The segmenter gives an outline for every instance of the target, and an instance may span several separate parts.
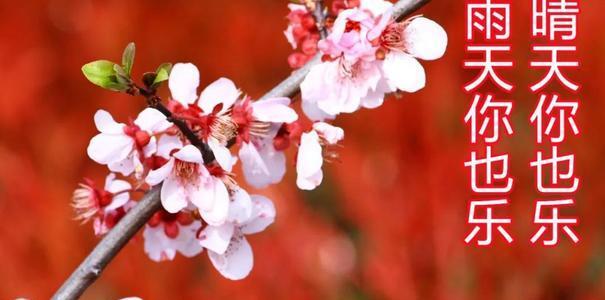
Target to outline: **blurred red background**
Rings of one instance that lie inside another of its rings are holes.
[[[583,1],[578,42],[581,70],[570,75],[582,84],[579,119],[582,136],[565,144],[578,157],[577,167],[582,183],[574,212],[579,214],[581,243],[573,247],[567,240],[554,248],[531,247],[533,202],[538,197],[529,163],[536,150],[529,117],[537,100],[526,88],[541,75],[529,71],[531,1],[516,1],[513,6],[514,26],[512,42],[516,68],[505,76],[516,83],[513,125],[517,134],[499,147],[511,153],[516,186],[511,198],[512,232],[517,241],[511,247],[502,244],[482,249],[465,246],[467,203],[471,198],[468,175],[462,164],[470,153],[468,131],[462,121],[472,99],[460,88],[476,74],[463,70],[464,48],[464,1],[434,0],[420,12],[443,25],[451,38],[445,58],[425,64],[429,83],[424,90],[400,99],[389,99],[383,107],[342,116],[336,123],[347,130],[341,162],[327,166],[324,184],[316,192],[302,192],[296,189],[294,169],[290,168],[283,183],[261,192],[275,200],[278,212],[277,222],[264,233],[250,237],[255,255],[255,267],[248,279],[236,283],[222,278],[213,268],[204,254],[190,260],[178,255],[174,262],[154,263],[145,256],[140,237],[128,244],[85,295],[84,299],[113,299],[134,295],[149,299],[411,299],[605,299],[605,195],[602,156],[605,152],[603,82],[605,43],[601,13],[605,8],[604,1]],[[97,242],[90,225],[80,226],[73,218],[69,203],[72,191],[83,175],[102,181],[106,170],[87,158],[85,149],[95,130],[91,117],[99,107],[111,111],[119,121],[136,114],[145,104],[139,99],[102,90],[86,82],[79,69],[84,63],[101,58],[118,59],[125,44],[135,40],[138,50],[134,74],[152,70],[162,62],[192,61],[201,69],[203,86],[224,75],[256,98],[290,73],[286,59],[291,50],[282,34],[286,24],[286,1],[267,0],[199,1],[82,1],[54,0],[46,1],[0,1],[0,63],[2,67],[0,103],[0,299],[20,297],[47,299]]]

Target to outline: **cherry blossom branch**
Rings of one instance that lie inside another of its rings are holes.
[[[51,299],[78,299],[88,287],[96,280],[111,261],[134,235],[144,226],[154,213],[161,209],[160,193],[161,185],[157,185],[144,195],[142,199],[112,228],[65,282]],[[208,156],[208,161],[214,160],[214,156],[209,160],[211,152],[207,145],[200,140],[184,121],[177,118],[161,103],[161,99],[156,94],[145,89],[138,88],[137,92],[146,97],[149,106],[159,110],[181,130],[193,144],[199,147],[203,154]],[[312,67],[321,62],[321,57],[319,53],[305,65],[265,94],[261,99],[265,99],[273,97],[293,97],[299,92],[301,83]],[[393,17],[399,21],[431,0],[400,0],[394,6]]]
[[[51,299],[76,299],[80,297],[87,287],[94,282],[109,263],[117,254],[161,206],[160,195],[161,185],[157,185],[145,194],[138,204],[129,211],[116,225],[113,229],[109,231],[88,256],[78,267],[55,294]]]
[[[135,94],[138,93],[146,98],[148,106],[157,110],[164,114],[169,121],[176,125],[189,141],[193,145],[200,149],[205,163],[209,163],[215,160],[214,154],[206,143],[203,142],[189,127],[185,121],[175,117],[169,109],[162,104],[162,99],[158,96],[156,94],[155,90],[149,90],[135,85]]]
[[[327,31],[325,19],[326,19],[326,15],[324,9],[323,0],[314,0],[313,16],[316,22],[316,25],[319,31],[319,32],[321,39],[322,39],[326,38],[328,34]]]

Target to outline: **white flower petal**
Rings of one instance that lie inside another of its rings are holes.
[[[383,71],[390,86],[406,92],[412,93],[422,89],[425,85],[426,79],[424,70],[420,63],[413,57],[404,53],[392,52],[387,55],[383,64]]]
[[[261,145],[259,150],[253,143],[243,143],[240,149],[239,154],[242,163],[242,167],[245,179],[251,185],[257,188],[263,188],[270,184],[275,184],[281,181],[286,171],[286,158],[284,152],[275,150],[271,141],[268,142]]]
[[[232,106],[240,95],[239,91],[231,80],[226,78],[221,78],[207,86],[201,94],[199,99],[198,104],[202,110],[206,113],[211,113],[216,105],[222,103],[223,106],[221,111],[225,111]]]
[[[231,172],[233,164],[233,159],[231,153],[228,148],[222,145],[214,138],[210,138],[208,141],[208,145],[212,151],[214,155],[217,162],[222,169],[228,172]]]
[[[198,241],[196,237],[198,230],[201,226],[201,223],[196,221],[189,225],[185,226],[179,226],[179,234],[176,240],[175,239],[176,248],[180,253],[186,257],[193,257],[197,255],[203,251],[203,248]]]
[[[142,148],[143,156],[146,158],[150,157],[157,152],[157,140],[155,136],[152,136],[149,141],[149,143],[145,146]]]
[[[322,122],[317,122],[313,124],[313,129],[319,133],[329,144],[335,144],[344,138],[344,131],[342,128],[338,127]]]
[[[171,127],[172,125],[166,118],[162,113],[155,109],[151,108],[145,108],[138,116],[134,122],[140,129],[148,132],[149,133],[157,133],[165,130]]]
[[[159,140],[158,143],[156,155],[166,158],[170,158],[172,150],[177,149],[183,148],[183,144],[181,140],[178,136],[174,135],[162,135]]]
[[[253,210],[253,206],[252,199],[248,193],[243,189],[240,188],[233,194],[229,209],[229,214],[228,221],[235,224],[242,224],[250,220],[252,216]]]
[[[112,134],[123,134],[123,129],[125,126],[124,124],[118,123],[114,120],[110,113],[104,110],[98,110],[94,116],[94,120],[97,130],[103,133]]]
[[[276,210],[274,205],[272,201],[264,196],[258,195],[251,195],[253,205],[252,210],[252,216],[250,220],[244,224],[241,228],[242,233],[247,234],[252,234],[260,232],[264,230],[271,224],[274,222],[276,214]]]
[[[410,22],[405,29],[403,35],[405,38],[405,43],[406,51],[413,56],[425,60],[434,60],[443,56],[446,50],[448,39],[447,34],[443,28],[437,23],[429,19],[422,17],[416,17]]]
[[[123,134],[110,134],[100,133],[91,139],[90,143],[87,149],[88,156],[97,163],[104,164],[120,161],[128,157],[128,156],[133,149],[134,143],[133,139]]]
[[[323,172],[320,168],[317,172],[306,177],[301,176],[297,176],[297,185],[299,189],[304,190],[312,190],[316,188],[316,187],[320,185],[323,179]]]
[[[199,149],[196,147],[192,145],[186,145],[178,151],[173,154],[174,157],[182,161],[193,163],[203,163],[203,158],[201,153]]]
[[[186,106],[195,102],[197,98],[197,87],[199,86],[200,78],[198,67],[190,63],[178,63],[173,66],[170,75],[168,84],[173,99]]]
[[[107,165],[110,171],[122,174],[124,176],[128,176],[134,172],[135,170],[135,157],[136,156],[130,155],[128,157],[120,161],[112,162]]]
[[[253,265],[253,255],[251,247],[245,238],[241,235],[233,238],[226,252],[222,255],[209,251],[208,252],[209,258],[216,269],[225,277],[232,280],[239,280],[244,278],[251,272]]]
[[[224,254],[227,249],[229,245],[234,232],[234,228],[233,224],[229,223],[224,224],[219,226],[206,226],[200,235],[199,240],[199,244],[205,248],[214,252],[218,254]]]
[[[164,181],[161,191],[161,199],[162,205],[166,211],[172,213],[176,213],[185,208],[186,208],[188,204],[187,199],[187,191],[179,180],[173,176],[168,176]]]
[[[228,219],[230,201],[228,192],[226,187],[220,179],[212,177],[210,184],[199,189],[203,196],[201,197],[196,197],[196,199],[192,199],[192,202],[200,209],[200,213],[204,221],[211,225],[217,226],[222,224]]]
[[[143,231],[144,243],[144,250],[147,254],[151,260],[158,262],[165,260],[173,260],[176,254],[176,250],[169,247],[170,242],[167,237],[164,233],[163,226],[159,226],[153,227],[147,225]]]
[[[380,16],[393,6],[393,4],[387,1],[381,0],[362,0],[360,3],[360,8],[363,10],[367,10],[371,12],[374,17]]]
[[[293,109],[288,106],[290,102],[290,98],[272,98],[267,100],[257,101],[252,103],[252,112],[255,119],[261,121],[265,122],[282,123],[292,123],[298,119],[298,115]]]
[[[168,162],[161,167],[155,170],[151,170],[148,174],[145,180],[146,183],[152,186],[154,186],[160,183],[166,179],[171,173],[173,170],[175,161],[173,160],[175,159],[169,159]]]
[[[303,133],[301,137],[301,142],[298,153],[297,158],[297,164],[296,168],[297,170],[298,176],[306,177],[314,175],[317,171],[317,170],[321,170],[322,165],[323,165],[322,148],[319,142],[319,138],[315,130],[307,133]]]

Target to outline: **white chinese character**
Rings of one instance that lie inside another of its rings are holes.
[[[551,55],[551,61],[530,62],[531,67],[548,67],[549,69],[548,73],[542,80],[531,87],[531,90],[535,92],[543,87],[552,80],[553,76],[556,75],[559,81],[568,88],[574,91],[578,91],[579,86],[566,78],[561,72],[560,67],[579,67],[579,61],[558,61],[558,53],[561,51],[576,51],[576,46],[533,46],[533,51],[550,51]]]
[[[530,119],[532,123],[536,124],[537,136],[537,143],[543,143],[543,136],[550,136],[550,142],[555,143],[559,143],[565,140],[566,124],[568,124],[573,134],[577,135],[580,133],[574,118],[578,109],[578,103],[574,101],[573,102],[565,101],[559,101],[559,95],[552,95],[548,107],[545,108],[546,95],[542,94],[538,104]],[[549,117],[547,121],[546,127],[544,130],[543,117]],[[556,134],[553,132],[559,132]]]
[[[536,179],[539,192],[544,193],[572,193],[578,190],[579,178],[574,177],[574,165],[575,155],[558,156],[558,146],[552,146],[552,158],[544,159],[541,151],[538,151],[536,160],[530,163],[531,167],[536,167],[537,179]],[[543,174],[545,166],[550,166],[551,173],[550,182],[546,186],[543,180],[549,178],[544,178]],[[572,180],[572,185],[563,186],[559,181],[564,179],[565,181]],[[559,164],[564,164],[565,162],[567,172],[560,171]]]
[[[570,199],[565,200],[541,201],[537,201],[534,219],[534,224],[543,224],[531,239],[531,242],[535,244],[543,235],[547,229],[547,225],[551,225],[551,236],[550,240],[543,239],[543,245],[550,246],[557,245],[559,238],[559,230],[562,224],[563,231],[569,236],[574,243],[578,243],[579,239],[569,226],[569,224],[577,224],[577,218],[559,218],[559,208],[556,206],[566,206],[573,205],[574,201]],[[542,217],[542,209],[545,207],[550,207],[551,211],[551,217]]]
[[[492,101],[493,96],[488,94],[480,110],[479,107],[481,96],[477,94],[474,98],[473,104],[464,119],[466,123],[471,123],[471,142],[476,144],[477,135],[483,136],[486,143],[493,143],[499,141],[500,124],[502,124],[508,135],[514,134],[511,124],[510,126],[509,118],[512,108],[512,102],[508,101],[499,102],[495,101]],[[484,117],[478,132],[477,131],[477,124],[478,114]],[[490,127],[492,132],[491,136],[487,136],[486,133],[488,127]]]
[[[548,36],[551,41],[554,41],[559,33],[561,39],[567,41],[575,39],[577,35],[577,17],[579,13],[579,6],[577,1],[571,0],[533,0],[533,36]]]
[[[468,221],[469,224],[476,224],[471,232],[466,236],[465,241],[468,244],[474,239],[481,230],[480,225],[484,225],[484,239],[476,241],[479,246],[486,246],[492,243],[494,225],[498,225],[495,227],[509,244],[513,241],[513,239],[510,234],[506,231],[502,225],[511,223],[511,218],[493,218],[493,206],[500,206],[505,205],[509,202],[505,199],[499,200],[471,201],[469,212]],[[485,218],[477,217],[477,207],[485,209]]]
[[[513,179],[508,176],[508,154],[501,155],[492,157],[492,147],[487,145],[485,158],[481,159],[477,159],[477,153],[474,151],[471,152],[471,160],[464,163],[464,165],[471,168],[471,187],[474,193],[507,193],[511,191],[513,183]],[[477,178],[478,166],[485,165],[485,183],[482,185],[479,184]],[[499,163],[501,172],[494,171]],[[506,181],[506,184],[501,184]]]
[[[478,31],[484,34],[483,37],[487,40],[494,38],[497,40],[507,40],[510,36],[510,3],[494,3],[490,0],[486,0],[485,3],[468,4],[467,9],[467,39],[471,41],[474,37],[474,32]]]
[[[465,61],[463,66],[478,69],[482,69],[481,74],[473,81],[465,86],[465,91],[470,91],[475,89],[482,84],[487,78],[489,76],[493,82],[506,91],[512,91],[513,86],[500,78],[496,73],[494,67],[513,67],[513,61],[492,61],[493,57],[493,52],[507,52],[511,50],[511,46],[467,46],[467,50],[470,52],[484,52],[484,60],[476,61]]]

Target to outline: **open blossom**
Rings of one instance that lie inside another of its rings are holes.
[[[199,237],[199,243],[208,250],[208,255],[212,263],[219,272],[227,278],[234,280],[239,280],[245,278],[250,272],[253,266],[253,253],[250,245],[244,236],[262,231],[275,221],[275,208],[272,202],[267,198],[262,196],[256,195],[249,196],[244,190],[240,189],[234,193],[230,207],[229,217],[228,221],[219,226],[208,226],[201,231]]]
[[[77,219],[86,222],[92,219],[94,225],[93,227],[96,235],[103,235],[116,224],[125,213],[125,206],[130,200],[131,185],[127,181],[121,180],[115,180],[115,173],[111,173],[106,177],[104,189],[96,188],[93,181],[86,179],[74,192],[72,206],[74,207]]]
[[[240,145],[239,155],[242,165],[244,176],[248,183],[258,188],[262,188],[270,184],[278,183],[284,176],[286,170],[285,161],[286,163],[285,154],[274,147],[273,140],[282,124],[295,122],[299,117],[294,110],[289,107],[290,99],[286,98],[270,98],[257,101],[251,101],[247,99],[236,104],[233,110],[233,118],[238,126],[238,141]]]
[[[229,150],[226,146],[229,141],[236,136],[237,125],[232,121],[229,115],[232,107],[239,97],[241,93],[232,81],[226,78],[221,78],[212,83],[203,90],[198,98],[197,93],[197,89],[199,85],[199,71],[196,66],[190,63],[176,63],[172,70],[169,79],[169,86],[173,99],[179,103],[182,107],[183,113],[190,123],[194,130],[199,129],[203,135],[203,139],[210,147],[215,157],[217,162],[223,170],[230,172],[233,165],[233,159]],[[177,110],[177,114],[182,113]]]
[[[322,169],[324,158],[324,153],[329,156],[332,154],[323,150],[330,150],[326,148],[335,145],[344,138],[344,132],[342,129],[323,122],[314,123],[312,130],[302,134],[298,151],[296,167],[297,173],[297,185],[300,189],[307,190],[312,190],[322,183],[323,177],[323,173]]]
[[[443,55],[447,42],[447,36],[443,28],[431,20],[421,17],[416,17],[400,23],[394,21],[391,16],[392,3],[381,0],[362,0],[359,7],[342,10],[335,21],[332,30],[326,39],[319,42],[319,48],[325,55],[327,61],[313,67],[301,85],[301,90],[304,113],[313,120],[333,119],[337,114],[354,112],[361,107],[368,108],[375,108],[383,104],[385,94],[396,91],[415,92],[425,86],[425,71],[416,58],[427,60],[437,59]]]
[[[187,257],[192,257],[197,255],[203,251],[203,249],[196,239],[196,235],[202,225],[201,222],[194,220],[188,212],[181,212],[172,214],[164,210],[160,210],[154,214],[145,227],[143,232],[145,253],[153,260],[156,261],[173,260],[177,252]]]
[[[192,205],[198,209],[204,221],[210,224],[222,224],[227,218],[229,203],[229,195],[226,185],[220,178],[213,176],[204,164],[201,152],[193,145],[184,146],[178,137],[166,135],[160,139],[158,152],[169,160],[160,168],[150,171],[145,180],[148,184],[153,186],[163,182],[161,190],[161,202],[165,210],[171,213],[176,213]]]
[[[155,135],[161,133],[171,127],[172,123],[168,122],[163,114],[156,110],[151,108],[147,108],[141,112],[135,120],[130,124],[117,123],[107,111],[101,110],[97,111],[94,117],[95,124],[100,133],[91,140],[87,150],[89,157],[98,163],[107,165],[111,171],[120,173],[127,176],[137,170],[137,175],[141,175],[143,168],[142,162],[156,151],[157,147],[157,143]]]

